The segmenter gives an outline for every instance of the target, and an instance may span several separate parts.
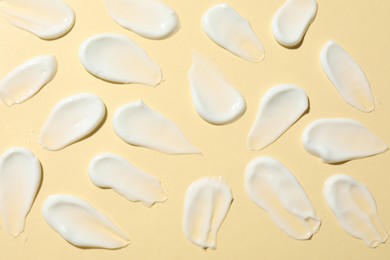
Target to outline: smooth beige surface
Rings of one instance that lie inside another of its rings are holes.
[[[345,260],[390,259],[390,242],[375,249],[367,248],[363,242],[349,236],[339,226],[322,197],[322,186],[325,179],[333,173],[344,173],[352,176],[367,186],[374,195],[384,224],[390,232],[390,152],[340,165],[327,165],[305,152],[300,141],[302,131],[312,120],[324,117],[351,117],[363,123],[372,131],[390,145],[390,37],[388,31],[390,2],[382,0],[361,1],[347,0],[318,0],[319,11],[302,44],[298,49],[285,49],[273,39],[271,28],[272,17],[285,0],[268,0],[226,1],[251,22],[253,28],[265,46],[266,56],[262,63],[251,63],[239,58],[216,45],[202,31],[200,21],[202,13],[220,1],[193,1],[165,0],[178,14],[181,20],[181,28],[173,37],[159,41],[144,39],[116,24],[105,11],[103,0],[66,0],[76,13],[76,23],[71,32],[58,40],[46,41],[14,27],[0,18],[0,78],[23,62],[40,54],[56,54],[59,64],[57,77],[31,99],[20,105],[9,107],[0,104],[0,148],[2,152],[13,146],[21,146],[31,149],[41,161],[44,175],[41,189],[27,219],[24,234],[13,240],[2,227],[0,234],[0,259],[166,259],[170,260],[193,259],[340,259]],[[255,206],[244,193],[243,178],[245,166],[251,159],[262,155],[275,157],[295,173],[323,220],[321,230],[309,241],[295,241],[280,231],[265,212]],[[126,34],[149,52],[150,56],[162,66],[165,81],[155,88],[137,84],[121,85],[105,82],[89,74],[82,66],[78,57],[79,45],[93,34],[110,32]],[[79,249],[66,242],[46,224],[41,213],[42,204],[47,196],[56,193],[65,193],[78,196],[88,201],[111,218],[130,235],[132,242],[127,248],[117,250]],[[141,98],[158,111],[174,121],[194,145],[202,150],[203,155],[173,156],[126,144],[117,137],[112,128],[112,117],[116,107]],[[183,234],[181,226],[185,191],[191,182],[203,176],[216,176],[223,175],[232,188],[234,199],[231,209],[219,232],[217,250],[203,250],[190,243]],[[248,107],[243,117],[233,124],[222,126],[212,126],[199,117],[192,104],[187,73],[191,65],[191,50],[209,56],[246,98]],[[78,92],[90,92],[100,96],[108,108],[106,123],[92,136],[57,152],[43,150],[37,142],[42,126],[54,105],[61,99]],[[304,116],[276,142],[258,153],[246,149],[247,134],[255,118],[261,97],[272,86],[284,83],[297,84],[306,90],[310,99],[310,112]],[[88,164],[95,155],[103,152],[114,152],[124,157],[140,168],[158,177],[168,192],[168,201],[149,208],[128,201],[111,190],[98,189],[88,179]],[[365,71],[370,81],[376,101],[376,111],[367,114],[350,107],[341,99],[320,68],[319,57],[322,46],[330,39],[337,41],[349,52]]]

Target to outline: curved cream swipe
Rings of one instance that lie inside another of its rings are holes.
[[[329,41],[323,48],[321,52],[321,65],[324,72],[345,102],[359,110],[365,112],[372,112],[375,108],[375,103],[369,82],[363,70],[347,52],[339,45],[333,41]]]
[[[258,114],[248,136],[248,147],[252,150],[260,150],[266,147],[275,141],[295,123],[307,110],[309,105],[308,98],[304,90],[294,85],[287,84],[283,85],[279,85],[272,88],[264,95],[261,101]]]
[[[378,214],[375,199],[367,188],[352,177],[342,174],[337,174],[328,178],[324,184],[323,192],[326,202],[340,224],[345,231],[352,236],[364,241],[367,246],[374,248],[385,242],[388,238],[388,235]]]
[[[217,245],[217,233],[227,215],[233,200],[233,196],[230,188],[225,180],[221,177],[204,177],[192,183],[188,188],[186,194],[184,207],[183,230],[186,237],[193,243],[198,246],[206,249],[207,248],[216,249]]]
[[[40,140],[42,147],[48,150],[59,150],[73,143],[78,141],[92,133],[101,123],[103,121],[106,111],[103,101],[97,95],[86,93],[80,93],[75,95],[65,98],[56,104],[42,129]]]
[[[81,44],[79,54],[81,63],[85,68],[86,70],[98,78],[116,83],[138,83],[153,86],[158,85],[162,79],[161,67],[149,57],[145,50],[140,47],[127,36],[119,34],[100,34],[91,37]]]
[[[125,105],[117,109],[114,115],[113,122],[114,129],[117,135],[124,141],[132,145],[144,147],[152,149],[169,154],[193,154],[200,153],[198,149],[191,144],[184,135],[173,122],[148,106],[144,102],[140,100]]]
[[[93,158],[90,164],[89,172],[89,176],[91,180],[96,186],[104,188],[111,188],[119,194],[131,201],[141,201],[145,206],[150,207],[157,202],[163,202],[167,200],[167,196],[163,188],[162,188],[160,180],[153,176],[137,168],[132,164],[123,158],[117,155],[109,153],[100,154]]]
[[[132,31],[143,37],[151,39],[163,39],[168,37],[175,33],[179,28],[180,23],[179,18],[174,10],[169,7],[159,0],[105,0],[105,5],[109,14],[115,22],[123,27]]]
[[[272,28],[273,34],[276,40],[282,45],[288,47],[294,47],[300,44],[310,25],[314,21],[318,8],[316,0],[287,0],[279,10],[278,10],[273,18],[272,24]]]
[[[41,182],[42,174],[41,169],[41,165],[39,161],[32,152],[24,148],[18,147],[13,147],[5,152],[0,159],[0,215],[3,221],[4,228],[11,236],[15,237],[24,231],[26,218],[32,206],[39,189]]]
[[[130,243],[128,236],[106,216],[100,212],[87,202],[74,196],[69,195],[55,194],[48,197],[44,203],[43,208],[43,214],[46,222],[68,242],[78,247],[87,248],[98,248],[115,249],[125,247]]]
[[[338,163],[370,156],[385,152],[388,148],[386,144],[371,132],[363,125],[359,122],[355,120],[347,118],[330,118],[328,119],[318,119],[309,124],[304,131],[302,140],[305,150],[309,153],[319,158],[326,163]]]
[[[26,31],[30,32],[43,39],[48,40],[59,38],[69,32],[72,28],[75,22],[75,15],[73,10],[65,3],[61,0],[2,0],[0,3],[0,15],[4,17],[8,22],[17,27]]]
[[[193,62],[189,72],[189,79],[191,87],[192,97],[193,102],[198,113],[204,120],[212,124],[220,125],[234,122],[242,116],[246,109],[246,101],[239,91],[234,87],[216,67],[211,61],[201,56],[194,54],[193,57]]]
[[[202,25],[205,32],[210,38],[212,40],[221,47],[242,58],[252,62],[261,62],[264,58],[264,46],[258,38],[252,28],[248,20],[244,19],[239,13],[226,3],[218,4],[206,11],[202,18]]]
[[[58,67],[56,58],[52,55],[41,55],[43,56],[38,56],[18,66],[0,81],[0,99],[8,106],[22,103],[33,96],[45,85],[53,79],[57,71],[57,67]]]
[[[245,175],[245,190],[250,199],[258,206],[267,212],[281,230],[294,239],[303,240],[309,239],[318,231],[321,224],[321,220],[316,214],[314,207],[300,184],[294,175],[283,165],[278,161],[269,157],[258,157],[253,160],[247,165]]]

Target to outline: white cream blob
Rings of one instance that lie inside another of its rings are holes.
[[[8,22],[17,27],[26,31],[30,32],[43,39],[48,40],[59,38],[69,32],[72,28],[75,22],[75,15],[72,9],[65,3],[61,0],[2,0],[0,3],[0,16],[3,16]]]
[[[179,28],[180,23],[176,12],[159,0],[105,0],[105,5],[109,13],[113,20],[123,27],[132,31],[143,37],[151,39],[163,39],[168,37],[175,33]]]
[[[78,247],[85,248],[98,248],[115,249],[125,247],[130,243],[128,236],[106,216],[100,212],[87,202],[74,196],[68,195],[57,194],[55,195],[50,195],[43,204],[43,214],[46,222],[68,242]]]
[[[305,128],[302,139],[305,150],[309,153],[319,158],[326,163],[339,163],[370,156],[385,152],[388,148],[386,144],[371,132],[363,125],[359,122],[355,120],[347,118],[331,118],[327,119],[319,119],[314,121]]]
[[[214,6],[207,11],[202,18],[202,25],[205,32],[216,44],[236,55],[246,60],[253,62],[261,62],[264,58],[264,46],[258,38],[252,28],[248,20],[244,19],[239,13],[226,3],[222,3]]]
[[[300,184],[294,175],[283,165],[278,161],[269,157],[260,157],[251,161],[247,166],[245,174],[245,190],[250,199],[258,206],[267,212],[281,230],[294,239],[303,240],[309,239],[318,231],[321,224],[321,220],[316,214],[314,207]]]
[[[0,81],[0,99],[8,106],[22,103],[32,97],[45,85],[53,79],[57,71],[57,67],[58,67],[56,58],[52,55],[41,55],[43,56],[38,56],[18,66]]]
[[[189,79],[191,87],[192,97],[193,103],[199,115],[205,120],[210,123],[218,125],[227,124],[235,121],[243,115],[246,109],[246,103],[244,98],[241,94],[225,77],[215,66],[211,61],[201,56],[194,54],[193,57],[193,62],[189,72]]]
[[[308,109],[309,104],[307,95],[303,89],[294,85],[286,84],[284,85],[279,85],[272,88],[266,92],[261,101],[258,114],[248,136],[248,147],[252,150],[260,150],[266,147],[275,141],[295,123]]]
[[[123,158],[114,154],[107,153],[98,155],[91,161],[89,171],[89,176],[91,180],[96,186],[104,188],[111,188],[119,194],[131,201],[141,201],[145,206],[150,207],[157,202],[162,202],[166,201],[167,197],[159,179],[137,168],[132,164]]]
[[[281,45],[288,47],[294,47],[300,44],[310,25],[314,21],[318,8],[316,0],[286,0],[282,7],[278,10],[273,18],[272,25],[272,29],[274,37]]]
[[[190,154],[199,153],[199,150],[190,143],[184,135],[173,122],[148,106],[144,102],[140,100],[125,105],[117,109],[114,115],[113,122],[114,129],[117,135],[124,141],[132,145],[144,147],[152,149],[169,154]]]
[[[363,70],[347,52],[339,45],[333,41],[329,41],[323,48],[321,52],[321,65],[324,72],[345,102],[359,110],[365,112],[372,112],[375,108],[375,104],[373,94],[372,95],[370,84]]]
[[[40,139],[40,143],[42,147],[48,150],[59,150],[73,143],[78,141],[92,133],[102,122],[105,116],[106,110],[103,102],[97,95],[86,93],[80,93],[75,95],[65,98],[58,102],[52,111],[42,129]]]
[[[367,246],[374,248],[385,242],[388,238],[388,235],[378,214],[375,200],[373,196],[367,188],[352,177],[342,174],[337,174],[328,178],[324,184],[323,193],[326,201],[329,207],[337,219],[339,223],[346,232],[352,236],[364,241]]]
[[[42,177],[41,166],[39,161],[32,152],[24,148],[15,147],[6,151],[0,158],[0,215],[3,221],[3,225],[5,229],[11,236],[15,237],[24,231],[26,218],[32,206],[40,186]]]
[[[200,247],[207,249],[207,248],[216,249],[217,245],[217,233],[227,215],[233,200],[233,196],[230,188],[225,180],[221,177],[204,177],[194,182],[188,187],[185,198],[183,224],[183,230],[185,235],[191,242]]]
[[[80,59],[82,64],[86,70],[95,76],[104,80],[116,83],[138,83],[153,86],[158,85],[162,79],[162,74],[161,67],[148,56],[147,52],[125,35],[117,34],[100,34],[91,37],[82,43],[79,53]]]

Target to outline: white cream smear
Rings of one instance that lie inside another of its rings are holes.
[[[283,85],[279,85],[272,88],[264,95],[261,101],[258,114],[248,136],[248,147],[252,150],[260,150],[266,147],[275,141],[295,123],[307,110],[309,105],[308,98],[304,90],[294,85],[287,84]]]
[[[352,177],[342,174],[337,174],[328,178],[325,183],[323,189],[324,196],[329,207],[345,231],[352,236],[364,241],[367,246],[374,248],[385,242],[388,238],[388,235],[378,214],[375,200],[373,196],[367,188]]]
[[[362,124],[355,120],[347,118],[330,118],[328,119],[318,119],[309,124],[304,131],[302,140],[305,150],[309,153],[319,158],[326,163],[336,163],[345,162],[350,160],[362,158],[378,154],[386,151],[388,147],[385,143],[376,136]]]
[[[141,201],[145,206],[150,207],[157,202],[163,202],[167,200],[167,196],[163,188],[162,188],[160,180],[153,176],[137,168],[132,164],[123,158],[117,155],[109,153],[105,153],[96,156],[91,162],[89,170],[89,176],[91,180],[96,186],[104,188],[111,188],[119,194],[131,201]]]
[[[203,119],[212,124],[221,125],[230,123],[235,121],[242,116],[246,109],[246,103],[244,98],[241,94],[225,77],[215,66],[211,61],[194,53],[193,58],[193,63],[189,71],[189,79],[191,87],[192,97],[193,102],[198,113]]]
[[[73,143],[78,141],[92,133],[103,121],[106,111],[103,101],[97,95],[86,93],[81,93],[65,98],[56,104],[42,129],[40,140],[42,147],[48,150],[59,150]]]
[[[190,143],[184,135],[173,122],[148,106],[144,102],[140,100],[125,105],[117,109],[114,115],[113,122],[114,130],[119,137],[126,142],[133,145],[145,147],[169,154],[192,154],[199,153],[199,150]]]
[[[175,11],[159,0],[105,0],[105,4],[108,11],[113,20],[123,27],[132,31],[143,37],[151,39],[163,39],[168,37],[175,33],[179,28],[179,19]]]
[[[40,186],[42,177],[41,169],[41,165],[39,161],[32,152],[24,148],[15,147],[6,151],[0,158],[0,214],[2,218],[5,229],[11,236],[15,237],[24,231],[26,218],[32,206]]]
[[[209,9],[202,17],[202,25],[205,32],[210,38],[212,40],[221,47],[242,58],[252,62],[261,62],[264,58],[264,46],[258,38],[252,28],[249,22],[240,15],[239,13],[226,3],[221,3]]]
[[[41,38],[46,40],[50,40],[58,38],[69,32],[72,28],[75,22],[75,14],[71,8],[61,0],[2,0],[0,3],[0,15],[13,25],[19,28],[32,33]]]
[[[303,240],[309,239],[318,231],[321,224],[321,219],[316,214],[314,207],[300,184],[294,175],[283,165],[278,161],[269,157],[260,157],[251,161],[247,166],[245,174],[245,190],[250,199],[258,206],[267,212],[280,229],[294,239]]]
[[[318,8],[316,0],[287,0],[283,5],[276,13],[273,19],[272,24],[272,29],[274,37],[281,45],[288,47],[294,47],[300,44],[310,25],[314,21]]]
[[[83,42],[80,48],[79,56],[82,64],[86,70],[95,76],[104,80],[116,83],[139,83],[154,86],[158,85],[162,79],[162,74],[161,67],[151,59],[144,49],[140,47],[127,36],[119,34],[100,34],[92,37]]]
[[[43,214],[46,222],[68,242],[78,247],[87,248],[98,248],[115,249],[125,247],[130,243],[128,236],[106,216],[100,212],[87,202],[74,196],[68,195],[57,194],[55,195],[50,195],[46,200],[43,206]]]
[[[373,94],[372,95],[370,84],[363,70],[345,50],[339,45],[332,41],[329,41],[323,48],[321,52],[321,64],[324,72],[345,102],[359,110],[365,112],[372,112],[375,108],[375,104]]]
[[[198,246],[206,249],[207,248],[216,249],[217,245],[217,233],[221,226],[230,208],[233,198],[231,190],[226,181],[221,177],[204,177],[192,183],[188,188],[186,194],[184,207],[183,230],[185,235],[190,241]]]
[[[54,55],[45,55],[41,56],[38,56],[20,65],[8,74],[5,78],[0,81],[0,99],[8,106],[22,103],[33,96],[45,85],[53,79],[57,71],[57,61]]]

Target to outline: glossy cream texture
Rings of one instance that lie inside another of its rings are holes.
[[[109,13],[113,20],[123,27],[132,31],[146,38],[153,39],[164,39],[175,33],[179,28],[180,23],[176,12],[159,0],[105,0],[105,5]]]
[[[355,120],[347,118],[330,118],[326,119],[319,119],[314,121],[305,128],[302,139],[305,150],[309,153],[319,158],[326,163],[338,163],[370,156],[385,152],[388,148],[388,146],[361,123]]]
[[[279,85],[272,88],[266,92],[261,101],[257,116],[248,136],[248,147],[252,150],[261,150],[275,141],[295,123],[308,109],[309,104],[307,95],[303,89],[294,85],[286,84],[284,85]]]
[[[258,206],[267,212],[280,229],[292,238],[300,240],[310,239],[319,229],[321,222],[320,218],[316,214],[314,207],[300,184],[294,175],[283,165],[278,161],[269,157],[260,157],[251,161],[247,166],[245,174],[245,190],[250,199]]]
[[[15,147],[6,151],[0,158],[0,214],[3,221],[3,226],[9,235],[15,237],[24,231],[26,218],[32,206],[40,186],[42,177],[41,166],[39,161],[32,152],[24,148]]]
[[[387,241],[388,235],[378,214],[376,203],[374,197],[367,188],[352,177],[342,174],[337,174],[328,178],[324,184],[323,191],[325,199],[329,207],[344,230],[349,234],[364,241],[367,246],[374,248]]]
[[[300,44],[310,25],[314,21],[317,11],[317,4],[316,0],[286,0],[282,7],[278,10],[273,18],[272,24],[272,28],[273,34],[276,40],[282,45],[288,47],[294,47]]]
[[[113,122],[114,129],[116,133],[121,139],[130,144],[148,148],[169,154],[188,154],[199,153],[199,150],[190,143],[184,135],[173,122],[148,106],[143,101],[139,100],[125,105],[117,109],[114,115]]]
[[[53,79],[57,71],[57,61],[54,55],[45,55],[41,56],[38,56],[18,66],[0,81],[0,97],[4,104],[9,106],[22,103],[33,96],[45,85]]]
[[[150,207],[157,202],[163,202],[167,199],[167,195],[162,187],[159,179],[137,168],[132,164],[123,158],[117,155],[109,153],[98,155],[91,161],[89,171],[89,176],[91,180],[96,186],[104,188],[111,188],[119,194],[131,201],[141,201],[145,206]]]
[[[55,151],[62,149],[67,146],[84,138],[92,133],[102,122],[105,116],[106,112],[105,106],[102,100],[94,94],[86,93],[80,93],[75,95],[65,98],[56,104],[43,127],[40,136],[40,143],[44,149]]]
[[[78,247],[85,248],[98,248],[115,249],[125,247],[130,243],[128,236],[106,216],[87,202],[74,196],[68,195],[57,194],[55,195],[50,195],[43,204],[43,214],[46,222],[68,242]]]
[[[246,103],[244,98],[240,93],[225,77],[210,60],[201,56],[194,54],[193,57],[193,62],[189,72],[189,78],[191,89],[193,103],[199,115],[207,122],[218,125],[227,124],[233,122],[242,116],[246,109]]]
[[[75,14],[71,8],[61,0],[2,0],[0,3],[0,15],[4,17],[9,22],[15,26],[26,31],[30,32],[43,39],[48,40],[59,38],[69,32],[72,28],[75,22]]]
[[[253,30],[249,22],[239,14],[239,13],[226,3],[218,4],[206,11],[202,18],[202,25],[205,32],[210,38],[212,40],[221,47],[242,58],[252,62],[261,62],[264,58],[264,47]]]
[[[217,245],[217,233],[230,208],[231,204],[233,200],[233,196],[230,188],[226,182],[222,177],[204,177],[194,182],[188,187],[185,198],[183,224],[183,230],[185,235],[191,242],[200,247],[207,249],[207,248],[216,249]]]
[[[373,94],[372,95],[370,84],[363,70],[347,52],[339,45],[333,41],[329,41],[323,48],[321,52],[321,64],[324,72],[345,102],[359,110],[365,112],[372,112],[375,108],[375,104]]]
[[[87,71],[99,78],[116,83],[136,83],[145,84],[151,86],[155,86],[159,84],[162,79],[162,74],[160,66],[152,60],[150,58],[146,51],[140,47],[127,36],[119,34],[99,34],[88,39],[82,43],[79,54],[81,62]]]

